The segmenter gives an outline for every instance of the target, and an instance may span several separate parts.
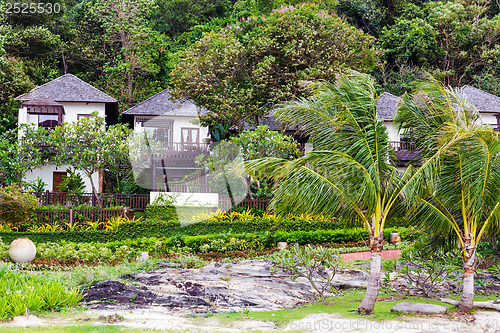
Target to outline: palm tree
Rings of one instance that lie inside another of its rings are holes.
[[[426,196],[421,199],[416,207],[415,214],[410,214],[420,225],[431,233],[449,237],[455,233],[462,249],[464,276],[463,292],[459,307],[461,311],[470,312],[473,306],[474,288],[474,275],[476,268],[476,252],[478,244],[488,231],[499,226],[500,214],[500,143],[497,133],[482,124],[477,109],[467,102],[460,93],[444,87],[433,79],[419,85],[412,97],[406,95],[395,119],[401,127],[414,138],[424,157],[433,156],[436,165],[427,176]]]
[[[323,83],[317,87],[313,98],[294,102],[275,111],[275,116],[282,122],[299,127],[304,135],[309,135],[315,150],[293,161],[274,158],[268,158],[246,162],[247,172],[272,178],[278,184],[270,204],[277,212],[301,212],[326,213],[348,220],[361,222],[369,233],[369,245],[371,252],[371,271],[368,287],[364,298],[357,311],[362,314],[372,313],[378,295],[381,266],[381,254],[384,242],[384,227],[389,217],[398,213],[398,208],[406,195],[416,196],[420,193],[419,186],[411,185],[423,180],[423,172],[412,173],[411,166],[402,176],[391,162],[394,154],[389,142],[387,130],[376,112],[376,93],[373,79],[368,75],[350,71],[334,84]],[[405,194],[404,189],[411,186],[412,190]]]

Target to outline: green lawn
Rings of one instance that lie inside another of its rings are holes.
[[[364,290],[344,290],[342,294],[336,297],[327,298],[328,304],[324,304],[319,302],[314,303],[294,309],[270,312],[250,312],[251,319],[257,320],[270,321],[280,326],[285,325],[294,320],[300,320],[311,314],[325,313],[330,314],[336,314],[341,317],[361,319],[362,318],[376,321],[391,320],[396,320],[402,316],[399,314],[390,312],[390,309],[396,304],[402,302],[414,302],[431,304],[446,305],[449,310],[453,310],[457,307],[447,304],[445,304],[435,299],[430,299],[415,297],[410,297],[403,299],[392,299],[382,300],[390,297],[394,298],[402,296],[382,287],[379,296],[379,301],[377,301],[373,314],[365,317],[360,316],[356,311],[364,295]],[[242,313],[232,313],[218,314],[213,317],[225,323],[242,320]],[[476,296],[475,301],[481,301],[497,299],[498,295],[491,295],[487,296]],[[459,296],[449,298],[459,299]]]
[[[24,328],[19,327],[11,328],[2,328],[0,325],[0,331],[4,333],[18,333],[22,332],[39,333],[44,333],[49,331],[52,333],[73,333],[71,332],[80,333],[112,333],[117,332],[134,333],[161,332],[158,330],[135,329],[118,326],[110,325],[95,325],[87,324],[89,325],[67,326],[53,326],[47,327],[47,326]]]

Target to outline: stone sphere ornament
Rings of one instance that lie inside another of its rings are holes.
[[[36,246],[32,241],[27,238],[18,238],[12,242],[9,248],[9,254],[12,260],[17,263],[28,263],[32,261],[35,257],[36,253]]]

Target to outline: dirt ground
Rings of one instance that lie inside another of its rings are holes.
[[[126,310],[91,310],[79,312],[72,315],[56,315],[48,317],[38,317],[33,315],[18,317],[9,322],[0,324],[0,331],[5,327],[24,327],[43,326],[48,328],[52,325],[69,326],[83,324],[110,324],[133,328],[150,329],[172,332],[248,332],[253,331],[276,332],[360,332],[387,333],[448,332],[471,333],[487,333],[500,332],[500,313],[488,311],[479,311],[472,317],[462,317],[458,319],[450,319],[445,316],[423,317],[403,317],[397,321],[373,321],[363,318],[341,318],[333,314],[326,314],[322,313],[310,315],[300,320],[295,320],[282,327],[277,327],[274,323],[248,319],[222,324],[217,318],[193,318],[185,317],[166,312],[164,308],[158,307],[151,307],[146,309]]]

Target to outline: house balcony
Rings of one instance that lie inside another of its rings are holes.
[[[414,143],[406,141],[390,141],[390,146],[394,149],[396,156],[396,164],[399,166],[407,166],[405,165],[416,163],[420,156],[420,151],[416,149]]]
[[[171,142],[166,143],[162,143],[156,153],[158,156],[175,154],[179,152],[191,152],[198,153],[198,155],[202,153],[209,153],[211,150],[211,143],[191,143]]]

